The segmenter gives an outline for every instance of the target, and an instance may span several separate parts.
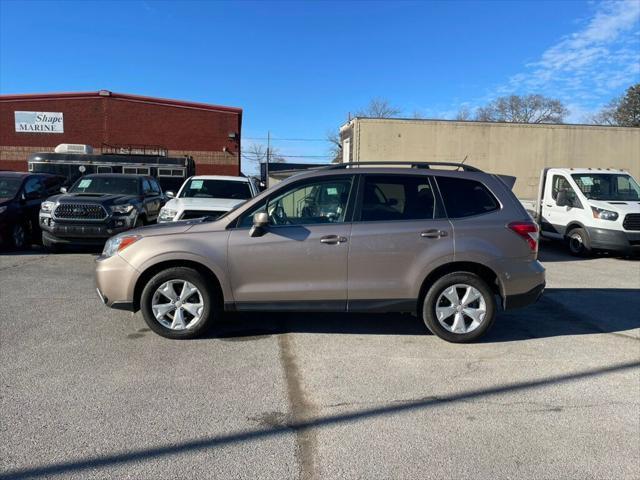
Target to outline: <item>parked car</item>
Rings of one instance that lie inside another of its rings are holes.
[[[148,227],[110,238],[96,264],[97,293],[108,307],[136,311],[140,309],[151,330],[168,338],[190,338],[199,335],[223,308],[229,310],[416,312],[434,334],[451,342],[470,342],[482,336],[493,323],[497,308],[496,296],[504,308],[511,309],[535,302],[545,287],[545,270],[537,260],[538,227],[510,190],[513,180],[461,165],[462,171],[427,168],[379,168],[341,164],[291,177],[215,221],[187,221]]]
[[[249,178],[229,176],[195,176],[186,180],[176,196],[171,192],[167,192],[167,196],[172,199],[162,208],[158,221],[159,223],[173,221],[184,220],[202,217],[211,217],[216,218],[231,210],[251,198],[257,195],[258,191],[255,185]]]
[[[595,250],[606,250],[618,252],[625,255],[632,255],[640,253],[640,185],[628,172],[621,170],[609,170],[585,168],[550,168],[542,170],[538,198],[536,205],[536,216],[541,226],[541,236],[551,239],[564,240],[573,255],[586,255]]]
[[[121,232],[155,222],[165,199],[160,186],[155,177],[121,174],[96,174],[80,177],[69,190],[62,189],[62,193],[51,197],[41,205],[39,220],[42,231],[42,241],[44,246],[53,250],[62,245],[103,245],[108,238]]]
[[[38,219],[41,202],[53,193],[58,191],[65,180],[62,176],[3,171],[0,175],[0,244],[18,249],[26,248],[34,241],[40,242],[40,231]]]

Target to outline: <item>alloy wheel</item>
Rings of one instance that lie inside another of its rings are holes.
[[[164,327],[175,331],[193,329],[203,318],[204,305],[203,296],[197,287],[191,283],[185,280],[176,279],[167,281],[159,286],[154,293],[151,303],[151,309],[156,320]]]
[[[465,334],[473,331],[479,327],[485,319],[487,308],[486,302],[481,292],[473,286],[466,284],[455,284],[446,288],[440,295],[436,303],[435,309],[436,317],[442,327],[448,331],[457,334]]]

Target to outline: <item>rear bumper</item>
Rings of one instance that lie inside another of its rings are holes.
[[[640,253],[640,231],[634,232],[598,228],[590,227],[586,227],[587,233],[589,237],[591,248],[614,251],[623,253],[629,255],[636,253]]]
[[[507,310],[524,307],[531,304],[536,302],[542,294],[547,284],[543,283],[539,285],[524,293],[511,295],[506,296],[503,300],[503,308]]]

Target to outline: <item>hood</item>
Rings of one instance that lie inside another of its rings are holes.
[[[175,198],[166,203],[165,208],[173,210],[213,210],[228,211],[232,209],[236,206],[246,202],[246,200],[214,198],[188,198],[182,197],[180,198]]]
[[[629,213],[640,213],[640,200],[627,201],[603,200],[596,200],[590,199],[586,201],[590,205],[599,208],[617,212],[622,215]]]
[[[137,195],[102,194],[69,193],[65,194],[58,194],[47,199],[50,201],[58,202],[62,204],[93,203],[100,204],[104,206],[123,204],[129,203],[138,199]]]
[[[167,235],[183,233],[185,232],[195,225],[203,223],[203,219],[195,219],[190,220],[162,223],[150,225],[135,229],[126,231],[121,235],[126,235],[137,234],[146,237],[162,235]]]

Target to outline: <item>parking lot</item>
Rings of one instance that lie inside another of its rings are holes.
[[[492,330],[478,344],[452,345],[428,334],[419,320],[409,315],[285,314],[236,314],[226,316],[205,339],[173,342],[151,333],[140,316],[104,308],[96,296],[93,282],[94,254],[85,252],[51,255],[38,251],[0,255],[0,478],[242,478],[549,478],[638,478],[640,444],[640,261],[603,256],[587,259],[570,258],[560,246],[543,244],[541,258],[547,269],[547,289],[543,298],[533,306],[500,314]]]

